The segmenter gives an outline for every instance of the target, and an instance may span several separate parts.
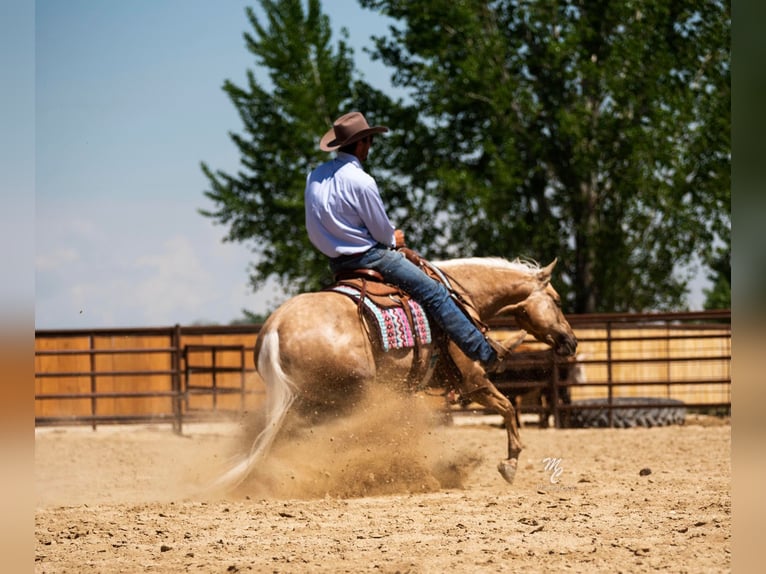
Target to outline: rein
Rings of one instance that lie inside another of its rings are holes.
[[[468,292],[457,280],[425,259],[421,258],[421,265],[429,275],[433,276],[443,284],[458,303],[458,307],[470,318],[484,335],[489,331],[489,326],[481,320],[479,313],[470,297],[463,295]],[[459,288],[453,287],[453,283]]]

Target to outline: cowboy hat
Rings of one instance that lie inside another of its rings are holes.
[[[342,116],[335,121],[332,128],[320,139],[320,149],[324,151],[333,151],[346,145],[353,143],[370,135],[387,132],[389,127],[383,126],[369,126],[363,114],[359,112],[351,112]]]

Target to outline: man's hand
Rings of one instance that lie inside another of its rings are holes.
[[[397,229],[394,231],[395,247],[398,249],[406,246],[404,233],[401,229]]]

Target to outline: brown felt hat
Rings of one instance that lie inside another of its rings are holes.
[[[320,139],[320,149],[324,151],[332,151],[349,144],[353,143],[370,135],[388,132],[388,127],[384,126],[369,126],[363,114],[359,112],[351,112],[342,116],[335,121],[332,128]]]

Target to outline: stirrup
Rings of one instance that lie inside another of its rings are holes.
[[[520,330],[517,334],[503,341],[502,343],[491,338],[487,337],[487,341],[497,354],[497,360],[485,370],[488,373],[500,373],[505,370],[512,353],[524,340],[527,334],[526,330]]]

